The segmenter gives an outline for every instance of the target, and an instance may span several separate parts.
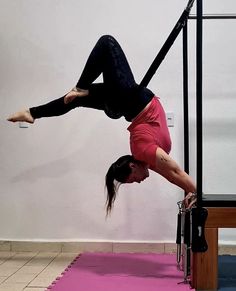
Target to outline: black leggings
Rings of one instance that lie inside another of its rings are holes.
[[[75,98],[72,102],[66,104],[64,102],[64,96],[48,103],[40,106],[30,108],[30,111],[33,118],[56,116],[64,114],[77,107],[85,107],[103,110],[110,118],[117,118],[124,116],[130,122],[150,101],[154,95],[150,90],[141,87],[137,85],[125,55],[118,42],[112,36],[104,35],[98,41],[90,54],[80,78],[76,86],[81,89],[89,89],[89,96]],[[101,74],[103,75],[103,83],[93,83]]]

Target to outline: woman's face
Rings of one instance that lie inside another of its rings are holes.
[[[130,163],[131,173],[128,177],[126,181],[126,183],[131,183],[135,182],[140,183],[148,177],[149,177],[149,174],[148,165],[144,163]]]

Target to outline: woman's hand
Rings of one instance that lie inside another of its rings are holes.
[[[191,193],[188,193],[185,197],[183,201],[183,203],[186,209],[191,209],[196,202],[197,202],[197,198],[196,194],[189,192]]]

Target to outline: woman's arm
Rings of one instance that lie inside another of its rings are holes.
[[[182,170],[179,166],[165,151],[158,147],[156,151],[156,163],[155,167],[152,167],[151,169],[164,177],[170,182],[178,186],[184,190],[187,193],[191,192],[192,193],[196,192],[196,187],[192,179],[186,172]]]

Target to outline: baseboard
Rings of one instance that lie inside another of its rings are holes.
[[[0,251],[25,252],[66,252],[70,253],[93,252],[124,252],[159,253],[176,253],[176,243],[158,243],[136,242],[94,242],[89,241],[85,242],[42,242],[20,241],[0,241]],[[219,254],[227,254],[236,255],[236,245],[219,245]]]
[[[161,253],[176,253],[176,245],[171,243],[160,243],[126,242],[94,242],[89,241],[77,242],[46,242],[12,241],[0,241],[0,251],[25,252],[23,251],[32,252],[40,251],[43,252],[69,252],[73,253],[90,252],[96,251],[101,252],[140,252],[144,253],[148,252]]]

